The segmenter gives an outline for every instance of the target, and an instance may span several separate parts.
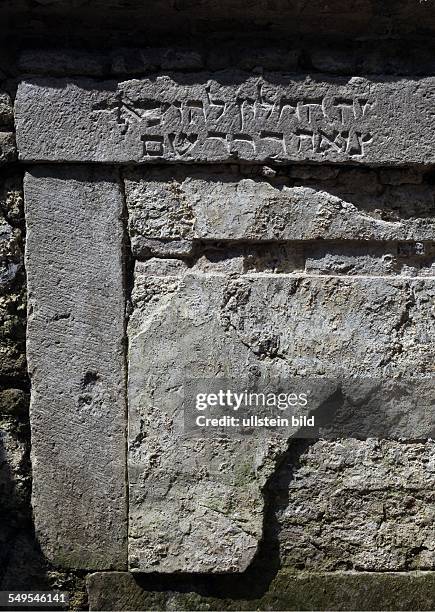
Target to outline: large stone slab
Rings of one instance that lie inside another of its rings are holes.
[[[263,489],[287,445],[285,438],[249,436],[245,438],[192,437],[183,425],[183,412],[186,408],[186,389],[192,380],[231,379],[249,387],[259,381],[274,379],[288,381],[294,376],[355,377],[410,376],[430,376],[433,357],[432,337],[435,330],[432,309],[435,286],[433,281],[376,278],[310,277],[261,273],[244,274],[221,265],[202,271],[197,267],[190,268],[178,260],[152,260],[136,263],[132,314],[129,324],[129,480],[130,488],[129,559],[131,571],[153,572],[231,572],[245,570],[254,556],[262,536],[264,503]],[[407,435],[414,430],[405,413],[405,427],[395,431]]]
[[[223,162],[236,159],[250,161],[304,161],[379,164],[429,164],[435,162],[435,117],[431,111],[435,99],[434,78],[402,79],[386,77],[374,80],[359,77],[349,78],[275,74],[252,76],[247,73],[230,71],[218,73],[195,73],[120,82],[114,81],[102,82],[84,79],[39,79],[22,82],[19,86],[16,103],[17,141],[21,159],[25,161],[116,162],[148,163],[162,160],[180,162]]]
[[[179,288],[183,271],[181,262],[151,262],[158,270],[138,264],[133,298],[136,309],[129,322],[129,567],[134,572],[182,572],[217,573],[245,571],[255,555],[262,535],[264,501],[262,489],[274,468],[276,457],[286,449],[286,442],[262,441],[252,438],[242,444],[236,439],[217,439],[212,440],[184,437],[182,402],[183,383],[196,376],[213,377],[225,370],[237,377],[242,375],[249,358],[249,350],[242,343],[229,341],[221,324],[211,322],[219,307],[220,292],[210,297],[211,286],[202,288],[201,280],[193,278],[186,291]]]
[[[90,610],[135,610],[254,610],[431,610],[434,604],[435,572],[382,573],[370,572],[295,573],[284,569],[274,573],[269,561],[254,572],[238,577],[205,577],[177,578],[172,576],[169,580],[134,576],[126,572],[93,573],[86,578]]]
[[[33,478],[33,503],[38,541],[49,560],[59,566],[84,569],[119,569],[125,567],[127,552],[125,454],[126,414],[124,356],[124,306],[121,215],[123,206],[119,182],[111,172],[98,169],[36,167],[25,176],[25,199],[27,226],[26,259],[29,291],[28,350],[29,371],[32,383],[31,414]]]
[[[281,562],[296,571],[336,571],[341,569],[376,572],[389,571],[435,570],[434,510],[433,493],[435,486],[435,472],[433,468],[435,453],[435,440],[405,443],[404,440],[371,440],[343,439],[339,441],[319,440],[303,450],[291,448],[274,481],[276,525],[270,527],[280,544]],[[319,530],[319,522],[324,524]]]
[[[340,241],[432,241],[435,231],[434,192],[430,187],[417,185],[389,187],[378,194],[375,189],[367,193],[357,185],[354,193],[339,183],[330,185],[327,181],[311,181],[309,185],[291,186],[274,179],[249,178],[224,172],[209,172],[196,168],[174,171],[166,169],[151,169],[145,175],[139,168],[126,173],[126,197],[129,214],[129,227],[133,253],[140,256],[150,248],[150,241],[224,240],[249,242],[335,240]],[[359,180],[374,183],[373,176],[363,177]]]

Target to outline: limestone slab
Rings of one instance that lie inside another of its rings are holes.
[[[36,167],[25,176],[25,199],[27,226],[26,258],[29,302],[28,319],[28,361],[32,386],[31,409],[33,480],[33,503],[38,541],[48,559],[57,566],[85,569],[125,568],[127,552],[125,453],[126,421],[124,354],[124,304],[122,246],[122,201],[119,183],[111,172],[99,169]]]
[[[214,380],[218,378],[245,381],[248,386],[266,377],[289,381],[292,376],[362,376],[403,375],[428,376],[433,358],[434,317],[431,311],[435,288],[434,281],[335,277],[326,278],[265,274],[240,274],[222,269],[202,272],[179,261],[154,259],[136,264],[133,309],[129,324],[129,562],[131,571],[222,573],[244,571],[254,557],[262,536],[264,503],[263,490],[288,442],[283,438],[249,436],[244,439],[190,437],[183,423],[187,387],[191,380]]]
[[[260,179],[237,177],[228,173],[212,174],[196,169],[173,172],[168,169],[152,169],[145,174],[139,168],[126,173],[126,198],[129,215],[129,227],[133,253],[138,256],[145,253],[150,240],[156,239],[172,241],[187,240],[278,241],[327,240],[398,241],[432,241],[435,230],[435,214],[433,207],[434,192],[428,187],[413,186],[391,188],[382,195],[346,192],[341,188],[313,182],[309,185],[291,186]]]
[[[377,572],[387,571],[435,570],[435,548],[433,518],[434,511],[433,492],[435,485],[435,472],[433,468],[435,453],[435,444],[433,440],[406,443],[402,441],[372,439],[367,440],[343,439],[339,441],[319,440],[302,452],[292,448],[281,466],[275,481],[277,500],[276,515],[279,527],[275,528],[280,542],[281,560],[284,565],[304,571],[336,571],[345,566],[350,570]],[[319,523],[326,514],[329,519],[320,531]],[[288,472],[293,470],[293,479],[288,479]]]
[[[40,79],[23,81],[19,87],[16,102],[17,139],[21,159],[25,161],[114,162],[150,163],[163,160],[177,162],[223,162],[232,160],[285,162],[290,161],[335,162],[377,164],[429,164],[435,162],[435,117],[432,112],[435,95],[434,78],[410,79],[384,77],[373,79],[277,74],[254,76],[243,72],[227,71],[214,73],[198,73],[159,76],[149,79],[101,82],[88,79]]]
[[[433,608],[435,581],[435,572],[350,572],[312,573],[296,572],[282,569],[275,573],[268,558],[266,563],[242,577],[216,577],[213,581],[210,577],[172,578],[167,580],[145,577],[139,578],[127,572],[115,572],[95,573],[87,576],[87,585],[90,607],[93,611],[112,610],[206,610],[321,610],[429,610]]]

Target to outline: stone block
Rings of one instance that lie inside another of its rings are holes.
[[[186,269],[180,261],[168,268],[168,261],[151,261],[137,265],[133,298],[134,311],[129,323],[129,567],[134,572],[181,572],[216,573],[244,571],[255,556],[262,533],[264,500],[261,490],[274,467],[276,456],[285,449],[285,442],[262,441],[252,438],[242,444],[236,439],[207,440],[184,437],[180,394],[186,378],[213,376],[223,368],[231,368],[232,375],[242,374],[247,363],[249,351],[242,343],[227,340],[224,327],[215,319],[222,291],[209,285],[201,288],[201,279],[191,278],[191,289],[180,290],[181,275]]]
[[[100,169],[34,167],[25,177],[25,197],[27,228],[26,262],[28,278],[28,363],[32,385],[31,408],[33,482],[33,503],[37,537],[44,553],[54,565],[77,569],[121,569],[125,567],[127,554],[127,533],[125,464],[126,412],[124,355],[124,302],[122,250],[123,232],[121,218],[123,205],[120,186],[116,176],[108,170]]]
[[[0,131],[0,166],[5,164],[10,163],[15,161],[17,157],[17,152],[15,138],[13,132],[7,131]]]
[[[9,94],[0,91],[0,129],[9,128],[13,128],[14,123],[13,118],[13,106]]]
[[[338,441],[324,440],[315,441],[302,452],[297,448],[291,448],[274,481],[275,516],[276,520],[274,536],[279,539],[282,563],[293,570],[314,572],[343,570],[380,572],[391,571],[435,570],[434,514],[433,491],[435,484],[435,473],[433,466],[435,451],[434,441],[404,443],[396,440],[365,440],[343,439]]]
[[[189,436],[183,424],[183,398],[190,381],[223,378],[251,383],[262,377],[288,381],[295,376],[355,377],[422,376],[431,374],[433,357],[432,336],[435,330],[432,308],[435,285],[433,281],[356,277],[308,277],[288,274],[244,273],[211,264],[206,270],[189,268],[181,262],[150,260],[136,264],[132,314],[129,323],[129,398],[130,570],[137,572],[176,572],[215,573],[244,571],[254,557],[262,536],[264,500],[262,491],[287,445],[285,438],[249,436],[241,441],[235,437],[206,439]],[[394,427],[395,435],[406,435],[419,429],[406,412]]]
[[[144,177],[140,169],[126,172],[126,196],[129,215],[129,227],[133,252],[137,257],[146,253],[143,246],[145,240],[224,240],[252,242],[270,241],[333,240],[388,241],[432,241],[435,230],[435,218],[432,209],[434,191],[430,186],[410,185],[393,187],[381,196],[350,188],[350,178],[340,182],[336,187],[329,187],[320,181],[310,183],[310,186],[288,186],[261,179],[241,178],[228,174],[208,174],[202,171],[189,170],[172,173],[168,170],[152,170]],[[385,221],[384,210],[388,210],[391,220]]]
[[[162,161],[177,162],[227,162],[233,160],[287,162],[291,161],[330,162],[383,165],[430,164],[434,162],[435,119],[431,112],[434,94],[433,78],[412,79],[389,77],[373,80],[361,77],[305,77],[272,73],[260,77],[236,71],[215,73],[189,73],[138,80],[98,82],[84,79],[39,79],[23,81],[19,86],[16,102],[16,118],[18,147],[22,161],[145,163]],[[53,118],[47,126],[46,116]]]
[[[346,573],[336,572],[332,573],[294,574],[283,569],[270,578],[270,568],[266,566],[254,573],[232,579],[227,577],[203,578],[193,577],[189,579],[172,577],[164,581],[146,577],[140,578],[132,574],[119,572],[94,573],[88,576],[87,582],[90,610],[180,610],[366,610],[431,610],[434,604],[435,572],[386,573],[374,573],[364,572]]]

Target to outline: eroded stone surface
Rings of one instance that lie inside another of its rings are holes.
[[[269,181],[259,178],[235,177],[231,174],[208,174],[202,170],[172,173],[168,170],[152,170],[144,175],[138,169],[126,174],[126,195],[129,212],[129,227],[133,253],[138,256],[145,254],[150,240],[233,240],[250,242],[267,241],[359,240],[364,241],[432,241],[435,230],[434,189],[427,185],[404,185],[382,188],[375,174],[353,172],[343,173],[336,177],[323,173],[327,180],[317,182],[311,171],[302,185],[290,186],[283,183],[284,178]],[[385,180],[399,180],[398,176],[386,175]],[[304,173],[295,171],[301,181]]]
[[[153,260],[136,264],[132,315],[129,325],[129,396],[130,568],[136,571],[222,572],[244,570],[253,557],[262,533],[263,489],[286,445],[283,439],[249,437],[241,442],[231,437],[227,440],[183,437],[183,394],[187,380],[225,378],[255,382],[262,375],[288,380],[293,376],[375,376],[386,374],[430,375],[433,352],[431,339],[435,322],[432,310],[435,287],[432,281],[395,279],[339,278],[313,278],[266,274],[245,274],[223,267],[201,272],[176,260]]]
[[[0,182],[0,376],[12,380],[19,380],[26,377],[25,343],[26,310],[25,299],[23,259],[23,239],[22,235],[23,213],[22,185],[18,176],[11,176]]]
[[[434,163],[434,117],[431,112],[434,94],[433,79],[398,79],[386,76],[377,81],[363,78],[316,78],[272,73],[264,77],[229,71],[216,73],[190,73],[139,80],[98,82],[84,79],[39,79],[22,82],[19,87],[16,104],[17,139],[21,159],[27,161],[156,162],[160,160],[187,162],[204,161],[219,162],[237,159],[252,161],[303,161],[383,164]],[[48,115],[53,119],[48,126],[46,121]]]
[[[172,576],[169,581],[137,577],[125,572],[107,572],[88,575],[87,582],[90,610],[175,610],[299,610],[303,609],[314,610],[332,609],[337,610],[427,610],[433,608],[433,594],[435,586],[435,576],[434,572],[408,573],[332,573],[294,574],[283,569],[270,578],[267,566],[254,573],[236,581],[228,577],[204,578],[193,577],[187,581]]]
[[[14,128],[14,118],[12,101],[8,93],[5,92],[0,89],[0,166],[16,160],[17,155],[15,143]]]
[[[124,304],[122,250],[122,201],[120,187],[115,175],[106,170],[71,168],[35,168],[25,177],[25,192],[27,227],[27,264],[29,299],[28,357],[32,388],[31,412],[33,477],[33,503],[38,541],[49,560],[59,566],[86,569],[124,568],[126,559],[125,408],[125,382],[123,345],[124,327]]]
[[[324,440],[315,442],[303,452],[291,449],[279,472],[274,488],[274,504],[277,520],[275,526],[283,563],[291,568],[303,571],[334,571],[341,570],[387,571],[434,570],[435,566],[434,520],[435,516],[434,490],[435,484],[435,442],[407,443],[390,440],[362,440],[345,439],[338,442]]]

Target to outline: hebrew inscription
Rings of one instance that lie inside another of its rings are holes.
[[[20,86],[17,99],[17,135],[21,158],[30,161],[83,161],[147,163],[162,160],[182,162],[225,161],[235,160],[284,162],[298,160],[379,163],[431,163],[435,159],[434,134],[435,120],[431,110],[435,99],[433,79],[395,81],[390,79],[375,82],[361,78],[316,80],[289,75],[273,75],[257,77],[225,72],[217,74],[177,75],[177,81],[168,76],[121,82],[107,81],[47,79],[24,82]],[[53,117],[47,127],[47,116]],[[71,109],[65,117],[64,108]]]

